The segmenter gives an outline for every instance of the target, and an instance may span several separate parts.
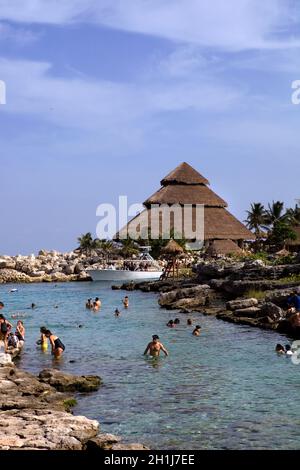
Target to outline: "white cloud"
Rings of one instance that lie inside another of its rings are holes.
[[[26,23],[39,23],[62,24],[87,21],[117,29],[163,37],[171,40],[196,44],[208,47],[214,47],[226,50],[238,50],[262,48],[300,47],[299,37],[289,37],[288,30],[298,24],[300,20],[300,15],[296,4],[291,0],[155,0],[25,0],[0,0],[0,19]]]
[[[14,27],[6,23],[0,23],[0,41],[8,41],[6,40],[12,41],[21,46],[30,44],[38,39],[40,35],[33,33],[30,29],[19,27]]]
[[[166,81],[156,82],[152,81],[152,77],[131,83],[124,83],[99,80],[91,80],[79,77],[72,79],[55,77],[51,75],[51,64],[38,62],[11,60],[0,58],[0,73],[7,86],[7,104],[3,111],[9,113],[32,115],[66,128],[94,129],[109,128],[130,123],[136,123],[138,119],[149,118],[163,112],[182,111],[189,109],[210,112],[218,112],[233,106],[241,99],[241,91],[232,88],[219,83],[214,79],[206,77],[202,79],[189,78],[183,81],[170,83]]]

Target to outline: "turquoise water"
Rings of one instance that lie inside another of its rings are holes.
[[[276,333],[230,324],[200,314],[188,315],[204,328],[200,338],[191,336],[192,327],[186,326],[187,315],[163,310],[158,307],[156,295],[137,292],[129,293],[130,309],[123,311],[121,300],[126,294],[122,291],[113,291],[104,283],[71,283],[67,284],[44,284],[0,286],[0,298],[6,305],[4,312],[10,320],[12,313],[20,312],[25,313],[26,345],[19,363],[23,368],[36,373],[44,368],[54,366],[76,374],[99,374],[103,379],[104,385],[98,392],[81,396],[73,412],[100,420],[102,431],[123,435],[127,440],[144,443],[154,449],[300,449],[300,366],[294,365],[287,357],[279,357],[274,353],[275,343],[288,343],[286,338]],[[35,346],[41,325],[47,325],[66,345],[65,355],[58,365],[52,360],[50,352],[44,353]],[[143,352],[152,334],[158,334],[170,353],[170,357],[157,360],[143,358]],[[102,311],[95,313],[85,310],[86,298],[99,296],[103,303]],[[181,324],[175,330],[165,327],[168,320],[176,317],[181,318]],[[115,318],[113,314],[116,307],[122,310],[121,318]],[[28,308],[33,301],[39,307],[33,311]],[[8,293],[11,287],[18,287],[18,293]]]

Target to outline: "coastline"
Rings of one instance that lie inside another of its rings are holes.
[[[70,410],[76,403],[73,392],[77,392],[76,398],[80,399],[79,392],[91,393],[101,387],[101,378],[96,376],[83,376],[79,377],[52,369],[48,369],[41,371],[38,377],[17,368],[14,363],[0,365],[0,450],[91,450],[95,451],[120,450],[150,450],[145,446],[138,443],[124,443],[121,437],[110,434],[100,433],[100,422],[81,416],[73,415]]]
[[[117,286],[112,286],[112,289],[120,289],[128,291],[137,290],[144,292],[153,292],[158,294],[158,304],[165,310],[177,310],[181,313],[187,313],[198,312],[204,315],[210,315],[227,322],[270,330],[285,334],[292,339],[299,339],[299,331],[291,326],[287,317],[287,302],[290,295],[296,291],[300,293],[300,269],[300,264],[267,267],[263,263],[254,261],[243,263],[214,263],[198,266],[195,277],[191,279],[159,281],[136,283],[127,283]]]

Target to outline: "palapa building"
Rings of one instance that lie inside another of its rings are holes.
[[[238,220],[226,209],[228,205],[224,200],[212,191],[209,187],[209,181],[188,164],[184,162],[177,167],[161,181],[161,188],[151,196],[144,202],[145,210],[130,221],[119,233],[120,238],[124,237],[124,233],[133,229],[139,232],[142,239],[147,238],[147,234],[153,227],[153,206],[162,207],[176,205],[183,209],[186,204],[191,206],[191,214],[192,219],[191,223],[194,228],[197,226],[195,222],[196,212],[197,205],[204,205],[204,238],[205,246],[208,247],[216,241],[232,241],[214,244],[215,248],[222,245],[222,252],[227,247],[233,251],[235,246],[239,252],[238,247],[242,247],[245,240],[255,240],[254,235]],[[172,232],[176,226],[176,212],[170,215],[169,223]],[[159,228],[159,237],[157,233],[156,239],[163,236],[163,227],[161,219],[155,223]],[[186,235],[184,231],[184,215],[182,215],[182,238],[190,239]]]

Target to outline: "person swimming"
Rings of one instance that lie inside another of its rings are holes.
[[[201,332],[201,328],[202,329],[200,325],[197,325],[194,330],[192,334],[195,336],[200,336]]]
[[[120,311],[117,309],[116,309],[114,314],[115,314],[116,317],[119,317],[120,315]]]
[[[175,324],[173,320],[169,320],[169,322],[165,325],[170,328],[174,328],[175,326]]]
[[[275,350],[276,353],[277,351],[277,354],[285,354],[286,351],[285,350],[284,346],[280,344],[277,344]]]
[[[187,321],[187,325],[191,326],[193,324],[192,319],[188,319]]]
[[[92,298],[89,298],[86,303],[86,308],[88,309],[92,309],[93,307],[93,305]]]
[[[176,325],[180,324],[180,321],[177,317],[174,321],[175,326]]]
[[[101,300],[97,297],[96,297],[94,302],[93,305],[93,310],[96,311],[100,309],[102,305]]]
[[[128,308],[129,306],[129,300],[128,296],[125,296],[124,300],[123,298],[123,302],[124,308]]]
[[[166,356],[170,355],[162,343],[160,342],[159,337],[158,335],[154,335],[152,336],[152,340],[147,346],[147,347],[144,352],[144,355],[147,355],[149,351],[150,356],[154,357],[158,357],[160,355],[160,351],[163,351]]]
[[[53,334],[52,333],[49,329],[45,333],[46,338],[48,338],[50,342],[52,349],[52,353],[55,357],[56,358],[60,358],[65,350],[65,346],[60,339],[60,338]]]
[[[287,356],[293,356],[293,353],[290,345],[288,343],[285,347],[285,351]]]

